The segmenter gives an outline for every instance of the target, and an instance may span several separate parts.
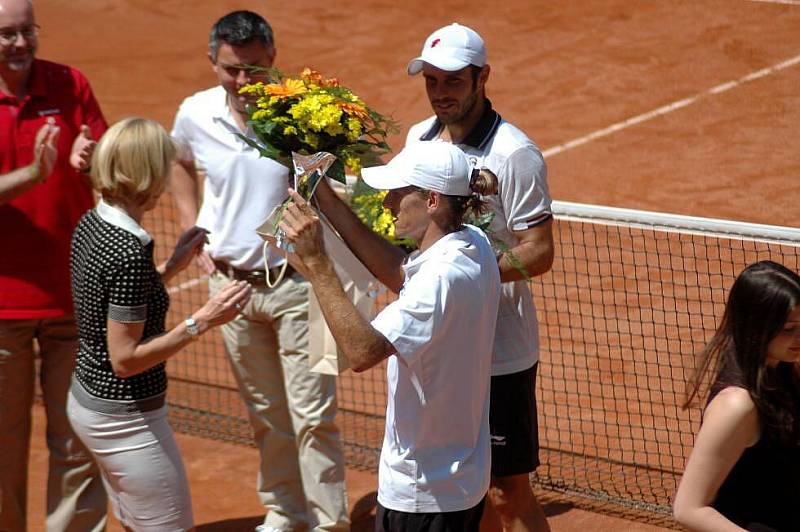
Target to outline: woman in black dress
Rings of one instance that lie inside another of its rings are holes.
[[[674,514],[677,521],[691,530],[702,531],[741,530],[795,532],[800,530],[800,379],[798,375],[798,358],[800,354],[800,276],[775,262],[761,261],[746,268],[734,282],[720,327],[699,358],[698,369],[690,385],[686,407],[698,395],[706,375],[713,374],[713,379],[701,427],[674,500]]]

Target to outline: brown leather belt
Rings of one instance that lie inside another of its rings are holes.
[[[244,280],[254,286],[266,286],[266,276],[267,270],[243,270],[234,267],[222,260],[213,259],[216,270],[234,280]],[[277,279],[283,266],[279,266],[268,269],[271,280]],[[287,278],[293,274],[295,270],[291,265],[287,264],[284,278]]]

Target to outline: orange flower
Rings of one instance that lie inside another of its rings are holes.
[[[269,84],[264,86],[264,91],[265,95],[273,96],[281,98],[286,98],[305,93],[307,90],[302,80],[290,79],[286,79],[280,84]]]
[[[337,78],[324,78],[320,72],[306,67],[301,74],[302,79],[307,83],[316,85],[322,88],[339,87],[339,82]]]
[[[363,105],[354,103],[338,102],[338,106],[342,109],[343,112],[350,116],[353,116],[362,120],[369,119],[369,114],[367,110]]]

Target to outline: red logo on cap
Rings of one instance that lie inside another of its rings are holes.
[[[430,47],[432,48],[436,46],[440,43],[440,39],[438,38],[431,43]]]

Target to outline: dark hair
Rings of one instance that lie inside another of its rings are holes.
[[[742,271],[732,286],[721,323],[711,340],[699,355],[696,369],[688,388],[684,409],[697,397],[707,374],[713,370],[712,395],[726,386],[738,386],[747,389],[756,407],[767,438],[789,443],[800,443],[800,382],[795,363],[779,363],[771,368],[767,363],[767,346],[783,328],[790,313],[800,302],[800,276],[780,264],[770,261],[761,261],[749,266]]]
[[[461,228],[464,222],[465,217],[477,218],[487,210],[488,205],[483,196],[496,195],[498,190],[498,181],[496,176],[493,172],[486,168],[481,168],[472,170],[470,182],[470,188],[474,193],[468,196],[442,195],[449,204],[451,216],[449,222],[450,230],[457,230]]]
[[[209,48],[212,60],[216,63],[220,42],[235,46],[241,46],[257,40],[267,48],[274,47],[274,35],[271,27],[265,19],[256,13],[249,11],[242,10],[232,12],[222,17],[213,25],[209,39]]]
[[[469,65],[472,82],[472,86],[473,90],[477,88],[477,83],[481,73],[484,67],[476,66],[477,65]]]

